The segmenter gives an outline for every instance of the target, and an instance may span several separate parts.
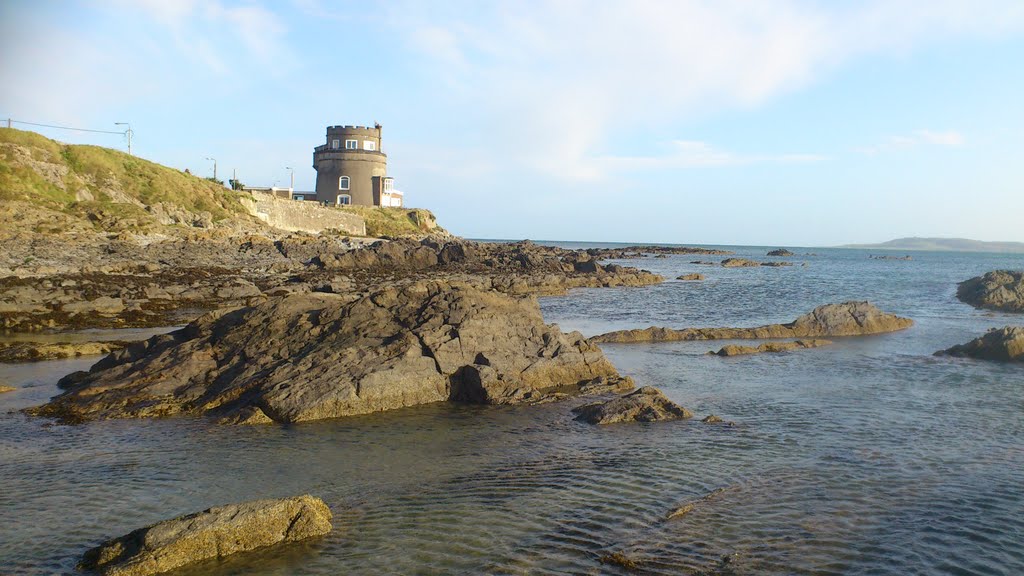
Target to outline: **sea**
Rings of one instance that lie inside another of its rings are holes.
[[[668,281],[648,287],[584,289],[538,300],[546,321],[586,335],[637,327],[748,327],[791,320],[821,304],[863,299],[916,322],[912,329],[887,335],[836,339],[833,346],[785,353],[723,358],[706,354],[728,342],[689,342],[601,345],[608,359],[640,385],[655,386],[696,415],[687,421],[596,426],[575,422],[571,410],[581,399],[529,407],[495,407],[437,404],[372,415],[290,426],[230,427],[190,418],[100,422],[68,427],[17,412],[55,396],[59,377],[89,367],[97,358],[0,366],[0,380],[19,390],[0,395],[0,574],[73,574],[81,554],[102,541],[160,520],[224,503],[309,493],[323,498],[334,511],[336,529],[326,538],[199,565],[184,575],[474,574],[789,574],[810,575],[893,574],[1024,575],[1024,365],[939,357],[932,353],[980,336],[989,328],[1024,324],[1024,316],[979,310],[956,300],[956,283],[993,269],[1024,269],[1023,255],[928,252],[897,253],[854,249],[793,248],[792,267],[727,269],[690,263],[724,256],[682,255],[611,262],[661,273]],[[765,261],[769,247],[725,247],[741,257]],[[673,280],[692,271],[706,275],[702,282]],[[722,417],[722,425],[700,422],[709,413]],[[571,248],[622,245],[560,243]],[[911,260],[874,259],[907,254]]]

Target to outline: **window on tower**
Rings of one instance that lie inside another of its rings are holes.
[[[334,149],[339,149],[340,147],[340,140],[338,139],[334,139],[331,144],[331,148]]]
[[[350,176],[341,176],[339,180],[339,190],[350,190]]]
[[[358,141],[353,139],[347,139],[345,142],[345,148],[348,149],[358,149]]]
[[[364,140],[364,149],[368,151],[375,151],[376,149],[376,142],[368,140]]]

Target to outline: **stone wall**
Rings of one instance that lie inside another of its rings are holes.
[[[316,202],[290,200],[279,198],[267,193],[251,192],[252,200],[244,199],[243,203],[251,214],[272,226],[286,231],[316,233],[331,229],[339,230],[347,234],[365,236],[365,222],[360,216],[330,207],[325,207]]]

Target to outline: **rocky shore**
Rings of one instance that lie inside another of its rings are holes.
[[[997,270],[988,272],[980,277],[975,277],[962,282],[958,285],[957,298],[962,301],[978,308],[1017,313],[1024,313],[1024,271]]]
[[[67,391],[32,413],[73,422],[91,419],[158,417],[182,414],[208,415],[230,423],[288,423],[361,414],[439,401],[502,404],[537,402],[568,395],[602,393],[632,389],[632,381],[622,378],[598,348],[576,332],[565,334],[554,325],[544,325],[536,299],[516,297],[465,282],[424,281],[372,291],[368,295],[315,293],[285,296],[251,307],[207,314],[179,331],[155,337],[111,354],[87,371],[69,375],[59,382]]]
[[[210,310],[258,304],[271,297],[312,292],[363,294],[374,287],[423,279],[458,277],[508,294],[559,294],[576,287],[639,286],[662,282],[663,277],[630,267],[602,264],[590,253],[536,245],[528,241],[511,244],[480,243],[448,237],[367,242],[341,237],[289,234],[277,236],[195,233],[179,237],[159,238],[123,235],[113,238],[91,235],[77,240],[36,235],[20,249],[10,251],[0,265],[0,329],[19,332],[98,328],[154,327],[183,324]]]
[[[1024,327],[1007,326],[1001,329],[993,329],[984,335],[967,343],[954,346],[948,349],[936,352],[935,356],[944,356],[963,357],[987,360],[1015,362],[1024,362]]]
[[[821,306],[787,324],[774,324],[751,328],[695,328],[675,329],[659,327],[616,331],[603,334],[591,338],[592,342],[625,343],[696,340],[769,339],[808,338],[857,336],[886,333],[906,329],[913,325],[912,320],[883,312],[869,302],[848,302]]]

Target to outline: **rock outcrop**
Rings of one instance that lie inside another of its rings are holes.
[[[691,281],[701,281],[705,279],[705,275],[698,273],[692,273],[690,274],[686,274],[678,276],[676,280]]]
[[[768,252],[766,256],[777,257],[791,257],[797,255],[787,249],[781,249],[776,249]]]
[[[975,307],[980,308],[1007,312],[1024,313],[1024,271],[996,270],[960,283],[957,292],[958,299]]]
[[[741,267],[757,267],[762,266],[760,262],[742,258],[728,258],[721,261],[721,266],[728,268]]]
[[[206,315],[182,329],[114,352],[85,372],[68,375],[59,384],[68,391],[30,413],[70,420],[167,416],[179,414],[208,415],[236,423],[298,422],[359,414],[446,400],[493,404],[537,402],[557,394],[596,393],[633,388],[630,379],[622,379],[600,350],[576,332],[563,334],[556,325],[545,325],[534,298],[517,298],[456,282],[423,281],[400,287],[387,287],[362,297],[321,293],[300,294],[274,299],[257,306]]]
[[[128,343],[120,341],[111,341],[107,342],[63,342],[55,343],[33,342],[0,342],[0,363],[11,363],[30,362],[86,356],[107,354],[114,350],[122,348]]]
[[[1001,329],[993,329],[981,337],[964,344],[955,346],[935,353],[938,357],[942,355],[1001,361],[1024,362],[1024,327],[1013,327],[1009,326]]]
[[[787,324],[774,324],[753,328],[700,328],[676,329],[657,327],[610,332],[590,338],[595,342],[624,343],[691,340],[820,338],[869,335],[892,332],[908,328],[914,324],[912,320],[883,312],[869,302],[848,302],[821,306]]]
[[[755,346],[728,345],[723,347],[716,352],[710,352],[707,354],[725,357],[756,354],[763,353],[779,353],[802,349],[806,349],[815,348],[832,344],[830,340],[812,339],[810,340],[804,340],[777,342],[768,342]]]
[[[609,424],[623,422],[654,422],[666,420],[685,419],[692,417],[692,413],[669,399],[660,391],[655,388],[646,386],[624,396],[600,403],[589,404],[575,408],[573,412],[577,414],[576,420],[593,424]]]
[[[0,385],[0,393],[12,392],[16,390],[16,388],[10,386],[4,385]]]
[[[285,542],[293,542],[324,535],[331,531],[331,511],[321,499],[307,495],[277,500],[261,500],[215,507],[199,512],[160,522],[106,542],[86,553],[79,565],[79,569],[96,571],[105,576],[145,576],[162,573],[204,560],[217,559]]]

